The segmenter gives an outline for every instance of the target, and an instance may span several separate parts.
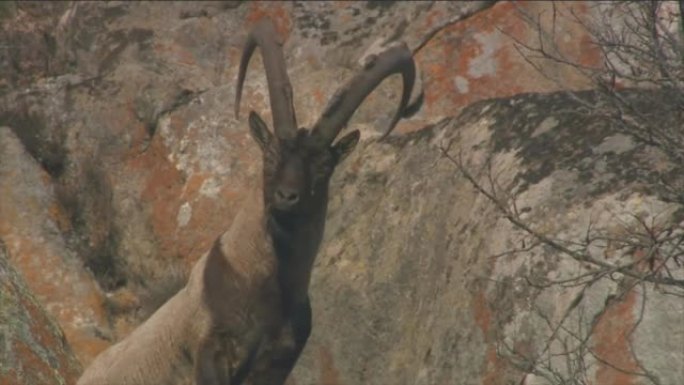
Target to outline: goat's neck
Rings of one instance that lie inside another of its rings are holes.
[[[317,208],[306,214],[281,213],[274,210],[269,210],[268,217],[268,228],[278,260],[281,287],[287,303],[294,305],[307,299],[308,287],[313,263],[321,242],[324,230],[327,207],[327,200],[321,203]]]

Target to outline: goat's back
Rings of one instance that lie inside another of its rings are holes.
[[[76,385],[152,385],[156,384],[185,385],[193,384],[192,362],[186,352],[195,350],[192,341],[200,341],[209,326],[209,319],[205,311],[200,310],[201,303],[196,303],[194,309],[188,307],[193,305],[186,287],[179,292],[162,306],[146,321],[123,340],[112,346],[97,357],[87,369]]]

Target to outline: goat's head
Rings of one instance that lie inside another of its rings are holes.
[[[365,98],[388,76],[399,72],[403,78],[403,91],[399,107],[384,135],[388,135],[401,117],[405,117],[414,112],[423,98],[409,107],[409,101],[415,78],[415,67],[410,50],[404,45],[396,46],[370,58],[363,70],[335,94],[312,129],[297,128],[292,92],[282,51],[282,43],[276,34],[273,24],[267,19],[260,22],[249,34],[242,55],[237,82],[235,109],[236,117],[239,112],[241,93],[249,61],[256,47],[260,48],[266,74],[274,127],[274,132],[269,131],[266,124],[255,111],[251,111],[249,118],[250,132],[262,150],[264,158],[263,174],[265,203],[269,208],[285,213],[305,213],[326,203],[329,180],[336,165],[352,151],[358,142],[360,134],[355,130],[333,143],[339,133]]]

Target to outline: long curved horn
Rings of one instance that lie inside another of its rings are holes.
[[[396,125],[400,118],[405,117],[415,112],[413,106],[408,106],[415,79],[415,64],[411,52],[406,45],[403,43],[386,50],[379,55],[371,56],[361,72],[354,77],[332,97],[321,116],[314,126],[312,135],[318,135],[322,143],[329,144],[333,141],[363,101],[384,79],[396,73],[400,73],[403,78],[403,91],[399,107],[383,137],[389,134]],[[422,103],[422,97],[418,97],[417,103]]]
[[[295,137],[297,125],[293,102],[292,88],[290,83],[282,50],[282,42],[278,36],[271,20],[263,19],[252,29],[247,38],[243,51],[240,64],[237,81],[235,105],[235,116],[239,117],[241,95],[247,68],[251,57],[256,47],[260,47],[267,80],[275,134],[282,139]]]

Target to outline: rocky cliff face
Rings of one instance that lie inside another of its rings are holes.
[[[684,383],[683,358],[682,302],[645,283],[605,279],[589,286],[540,288],[529,284],[529,277],[559,280],[583,268],[548,247],[529,248],[530,237],[503,218],[493,203],[477,192],[441,150],[447,144],[479,178],[485,165],[491,163],[501,182],[520,195],[518,205],[535,228],[566,240],[582,236],[590,217],[601,228],[628,221],[634,213],[669,224],[678,223],[678,205],[663,202],[649,186],[675,168],[658,151],[638,145],[605,122],[587,119],[571,98],[553,94],[484,101],[523,93],[556,91],[559,86],[535,72],[517,53],[512,40],[533,41],[537,32],[515,16],[516,6],[507,2],[480,9],[477,2],[372,2],[223,3],[3,3],[0,7],[0,127],[0,173],[0,237],[7,249],[7,259],[48,314],[34,321],[40,329],[56,320],[83,366],[100,351],[132,330],[230,223],[242,193],[260,182],[260,154],[248,136],[244,119],[250,107],[270,119],[264,78],[255,62],[245,89],[241,120],[232,115],[237,62],[247,29],[263,16],[272,17],[283,37],[300,125],[311,125],[337,86],[350,76],[365,53],[384,38],[399,37],[415,49],[426,97],[424,108],[384,141],[374,140],[395,109],[399,83],[393,78],[371,95],[349,124],[362,130],[363,143],[334,177],[326,236],[313,277],[314,334],[292,378],[296,384],[453,384],[545,383],[543,373],[532,373],[535,366],[510,352],[558,352],[561,342],[545,347],[559,321],[590,327],[591,333],[564,326],[562,337],[590,334],[581,348],[590,384],[648,384],[650,372],[663,384]],[[562,22],[557,30],[566,49],[579,63],[597,63],[597,52],[576,22]],[[43,349],[61,359],[49,359],[55,380],[71,383],[78,368],[62,345],[48,340]],[[43,383],[20,380],[18,368],[40,367],[30,352],[16,350],[15,360],[0,368],[3,383]],[[588,85],[560,67],[548,67],[576,90]],[[549,11],[547,4],[531,2],[522,6],[530,13]],[[573,6],[578,15],[595,12],[583,2]],[[474,14],[461,22],[449,23],[459,13]],[[7,303],[22,305],[13,295]]]
[[[566,279],[590,270],[549,247],[531,248],[533,240],[503,217],[488,198],[476,192],[454,163],[442,154],[446,147],[454,158],[460,153],[465,166],[486,184],[488,163],[500,184],[518,192],[517,204],[527,223],[549,235],[568,240],[582,239],[590,223],[596,230],[635,226],[633,215],[663,223],[681,221],[681,205],[661,202],[648,192],[658,174],[643,164],[664,166],[662,154],[636,144],[604,122],[585,118],[573,100],[559,94],[521,96],[506,100],[480,102],[469,107],[457,118],[448,118],[435,125],[404,136],[365,145],[351,158],[336,179],[324,249],[317,261],[312,291],[316,325],[313,340],[296,372],[302,383],[348,384],[353,383],[385,384],[395,379],[405,384],[506,384],[523,380],[525,384],[552,384],[545,377],[515,373],[506,345],[533,356],[542,353],[555,325],[564,318],[573,301],[579,301],[561,328],[584,339],[602,362],[587,357],[588,384],[650,383],[622,371],[639,373],[651,367],[661,383],[676,384],[684,377],[684,371],[678,363],[682,358],[684,304],[679,297],[663,295],[651,284],[624,292],[620,286],[637,282],[628,280],[599,280],[591,286],[545,287],[532,283]],[[563,350],[555,341],[550,349],[564,359]],[[606,246],[597,246],[597,253],[610,253]],[[565,362],[553,364],[562,374]]]
[[[82,368],[69,346],[61,329],[45,311],[42,304],[35,298],[27,286],[25,278],[13,268],[9,262],[10,258],[4,245],[0,244],[0,384],[37,384],[56,385],[76,382]]]

